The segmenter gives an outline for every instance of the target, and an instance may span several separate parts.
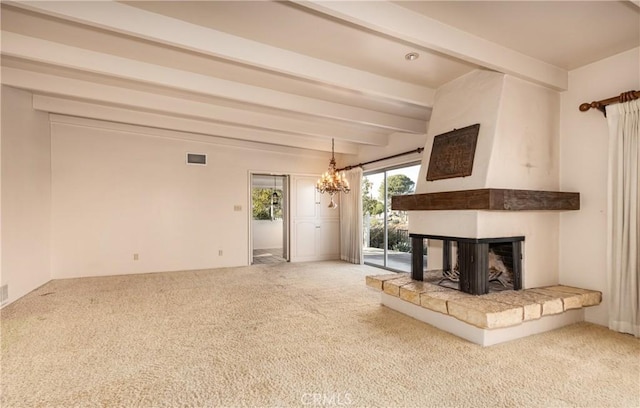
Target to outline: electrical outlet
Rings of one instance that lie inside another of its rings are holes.
[[[138,253],[134,253],[133,256],[133,260],[135,261],[139,260],[139,255]]]
[[[234,211],[240,211],[242,210],[242,206],[240,205],[234,205]]]
[[[222,256],[223,254],[223,250],[219,250],[218,253],[219,256]]]

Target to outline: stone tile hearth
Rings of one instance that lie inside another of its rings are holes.
[[[366,283],[368,287],[426,309],[453,317],[463,322],[482,329],[494,329],[515,326],[527,321],[536,320],[548,315],[556,315],[572,310],[600,304],[602,299],[601,292],[560,285],[516,291],[508,290],[476,296],[427,282],[415,281],[406,273],[366,276]]]

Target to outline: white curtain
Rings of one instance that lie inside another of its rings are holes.
[[[640,170],[640,99],[628,102],[611,105],[606,107],[610,134],[609,147],[608,210],[608,231],[607,262],[609,290],[609,328],[616,331],[627,333],[640,337],[640,224],[640,186],[638,174]]]
[[[354,168],[346,172],[346,177],[349,183],[351,190],[348,194],[342,194],[340,198],[340,256],[342,260],[356,264],[363,264],[364,260],[362,251],[363,233],[362,202],[362,194],[361,190],[363,173],[361,168]]]

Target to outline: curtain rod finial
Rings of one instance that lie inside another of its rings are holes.
[[[587,103],[584,103],[580,105],[579,108],[580,111],[585,112],[591,109],[591,104]]]
[[[585,112],[589,110],[590,109],[596,109],[603,113],[606,118],[606,113],[605,106],[607,106],[600,103],[603,101],[594,101],[590,103],[584,103],[579,106],[579,110],[583,112]]]

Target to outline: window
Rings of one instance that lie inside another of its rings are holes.
[[[365,263],[394,270],[410,272],[411,268],[411,242],[409,236],[408,216],[406,211],[399,211],[391,210],[391,196],[409,194],[414,193],[420,168],[420,164],[415,163],[405,166],[364,173],[362,190],[363,194],[363,211],[364,241],[363,250]]]
[[[273,220],[282,219],[283,215],[282,208],[282,200],[283,194],[282,189],[274,188],[264,188],[254,187],[252,190],[252,212],[254,220]]]

